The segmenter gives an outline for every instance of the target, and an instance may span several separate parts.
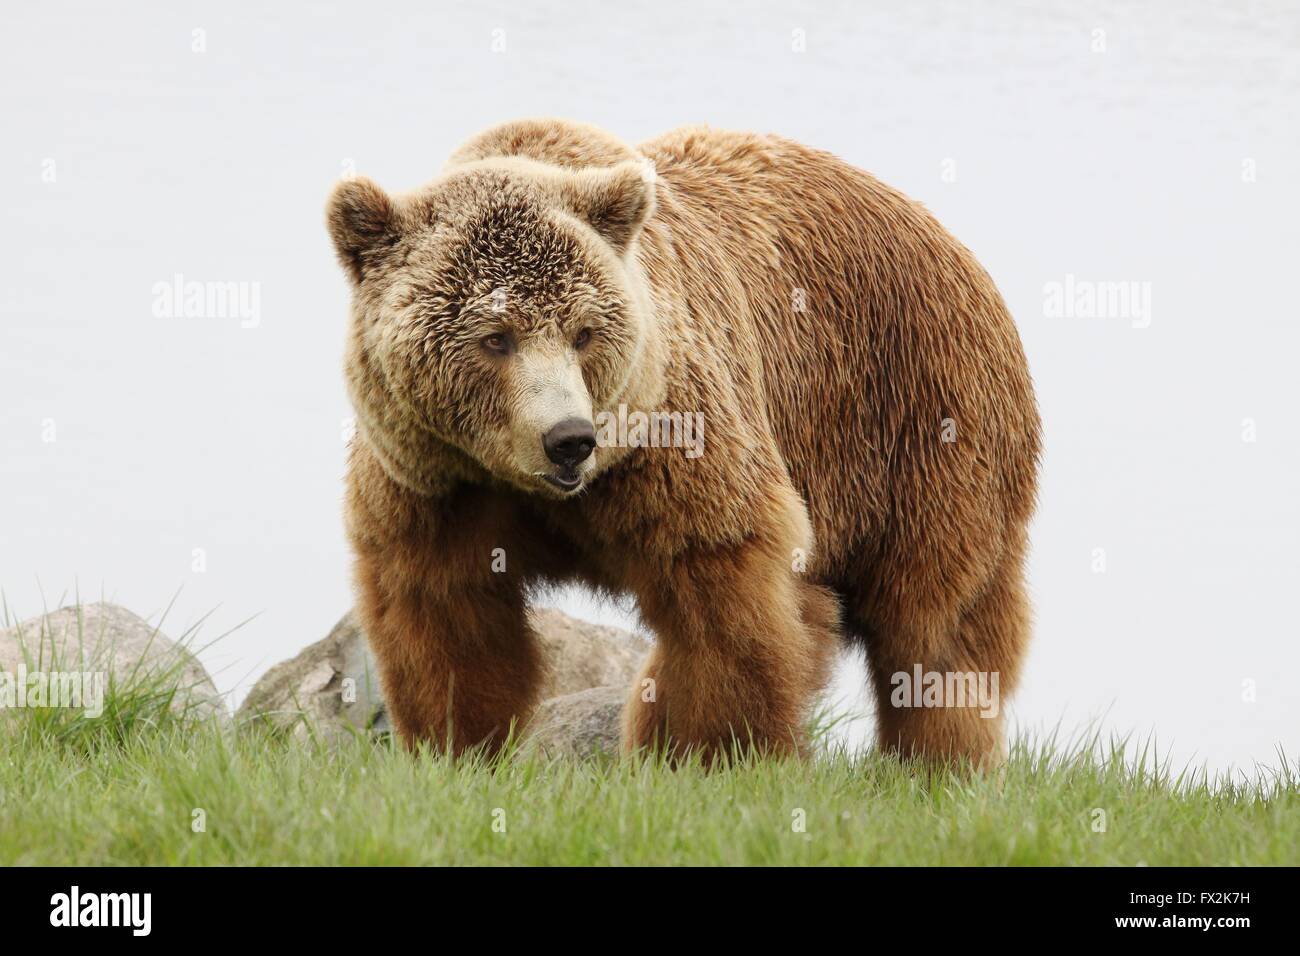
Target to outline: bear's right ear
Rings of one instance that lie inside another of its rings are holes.
[[[360,282],[378,254],[392,246],[398,235],[394,205],[386,193],[372,181],[362,176],[341,181],[335,188],[327,204],[327,224],[340,261],[354,283]]]

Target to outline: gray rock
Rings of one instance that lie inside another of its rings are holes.
[[[543,700],[597,687],[620,685],[630,687],[650,649],[650,642],[641,636],[617,628],[599,625],[575,619],[556,609],[541,608],[532,610],[531,619],[541,641],[548,670],[540,695]]]
[[[136,614],[108,602],[62,608],[0,630],[0,671],[16,674],[21,666],[28,671],[102,672],[108,685],[128,693],[133,686],[158,694],[173,686],[177,689],[170,706],[172,711],[202,718],[229,719],[227,707],[203,666],[186,647],[187,639],[177,644]]]
[[[295,657],[275,665],[258,680],[241,705],[236,715],[238,724],[264,722],[278,728],[292,729],[296,736],[306,738],[316,734],[331,740],[354,731],[382,733],[390,729],[385,711],[376,666],[362,630],[350,610],[324,639],[308,646]]]
[[[624,704],[631,691],[626,685],[593,688],[549,699],[540,705],[524,737],[524,749],[535,747],[548,757],[584,758],[596,755],[617,756],[620,748],[621,720]]]
[[[389,729],[376,664],[354,615],[349,611],[325,639],[307,647],[295,657],[276,665],[259,679],[239,709],[236,720],[241,724],[265,721],[306,738],[314,734],[329,739],[356,731],[381,732]],[[545,700],[605,685],[630,687],[650,646],[648,640],[619,629],[576,620],[555,609],[535,609],[529,612],[542,644],[547,671],[540,696]]]

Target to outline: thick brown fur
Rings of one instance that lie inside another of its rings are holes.
[[[632,594],[658,641],[625,711],[625,744],[722,755],[734,744],[776,752],[800,752],[809,704],[825,682],[842,635],[865,644],[878,705],[880,746],[906,755],[987,762],[1000,753],[1002,727],[972,707],[900,708],[890,705],[891,674],[913,670],[997,672],[1003,695],[1014,689],[1029,632],[1022,568],[1035,492],[1040,425],[1021,343],[998,291],[975,259],[918,204],[831,155],[776,136],[682,128],[633,149],[595,128],[551,119],[499,125],[468,142],[428,187],[394,198],[364,179],[340,183],[328,207],[329,226],[355,292],[346,372],[359,420],[348,476],[347,523],[356,554],[359,611],[379,662],[394,725],[407,743],[495,748],[533,709],[542,666],[524,608],[536,586],[578,581],[610,594]],[[613,412],[619,407],[703,413],[705,454],[691,458],[676,448],[597,448],[574,496],[548,486],[540,436],[554,417]]]

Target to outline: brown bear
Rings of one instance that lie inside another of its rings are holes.
[[[496,750],[533,708],[543,664],[524,607],[540,586],[577,581],[605,594],[631,595],[657,641],[624,711],[625,748],[658,747],[711,760],[742,750],[801,753],[809,705],[825,682],[841,638],[866,648],[883,749],[909,756],[983,763],[1001,753],[1001,722],[972,700],[901,704],[893,691],[914,673],[995,674],[1001,692],[1013,690],[1030,630],[1023,578],[1027,525],[1034,507],[1040,424],[1019,334],[994,284],[970,253],[918,204],[834,156],[776,136],[685,127],[633,148],[597,128],[553,119],[500,124],[467,142],[428,186],[393,197],[362,177],[340,182],[328,203],[327,223],[354,292],[345,372],[359,425],[350,453],[346,506],[362,620],[376,656],[395,728],[409,745]]]

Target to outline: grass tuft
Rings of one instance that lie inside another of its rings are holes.
[[[18,627],[17,635],[23,666],[30,672],[100,672],[104,675],[103,711],[92,718],[83,707],[32,707],[17,711],[0,710],[0,738],[10,747],[32,750],[61,749],[73,754],[91,755],[100,751],[122,750],[137,736],[205,721],[202,701],[192,695],[185,676],[186,658],[198,654],[197,636],[204,620],[196,622],[176,639],[177,652],[152,658],[145,665],[145,654],[161,636],[161,622],[155,628],[134,666],[126,673],[117,674],[110,662],[111,649],[88,636],[80,599],[76,603],[76,635],[56,635],[48,631],[42,615],[40,632],[26,633],[4,608],[4,627]]]

